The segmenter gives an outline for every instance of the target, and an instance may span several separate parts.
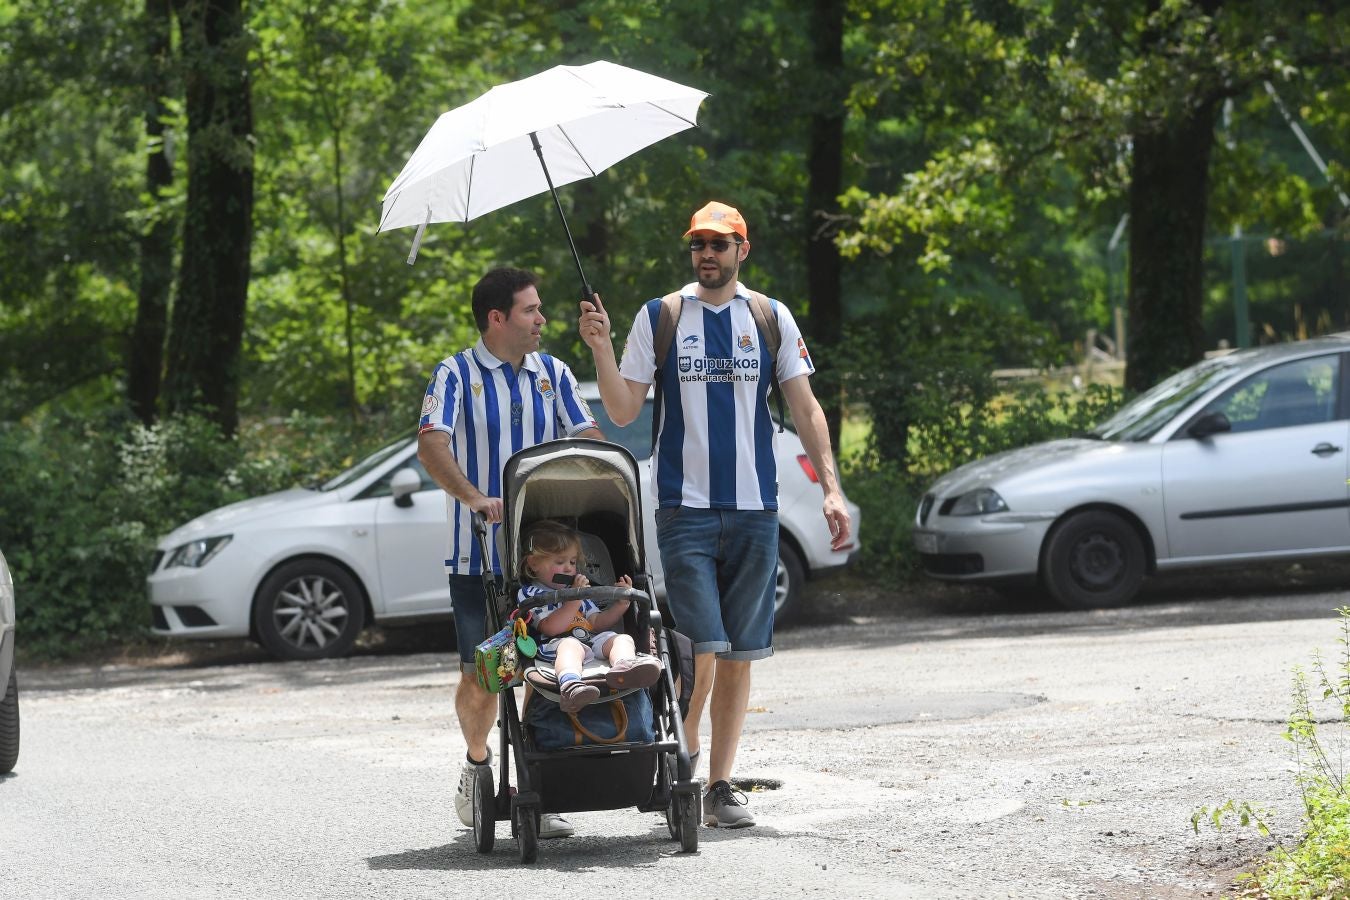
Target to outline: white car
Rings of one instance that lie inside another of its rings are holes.
[[[0,553],[0,776],[13,770],[19,754],[20,728],[17,678],[14,665],[15,645],[15,596],[12,576],[4,556]]]
[[[226,506],[190,521],[159,540],[148,578],[153,633],[165,636],[209,639],[251,637],[282,659],[308,659],[344,655],[366,624],[395,625],[450,617],[451,607],[443,561],[447,536],[445,495],[426,473],[416,457],[415,436],[393,442],[317,489],[292,489]],[[774,436],[780,483],[780,543],[776,607],[779,622],[789,619],[798,608],[805,578],[845,565],[856,550],[860,511],[850,502],[855,541],[842,551],[832,551],[814,472],[797,435],[788,429]],[[640,462],[643,491],[644,538],[657,596],[665,596],[650,493],[650,400],[637,421],[622,430],[608,422],[593,382],[580,387],[607,436],[629,448]]]

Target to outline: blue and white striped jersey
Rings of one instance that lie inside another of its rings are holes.
[[[577,392],[575,377],[566,364],[544,353],[529,353],[518,372],[493,355],[480,338],[476,346],[445,359],[436,367],[426,390],[418,433],[435,430],[451,434],[450,448],[468,480],[488,497],[502,497],[502,470],[510,455],[524,448],[598,427],[588,406]],[[448,552],[445,564],[450,575],[481,575],[484,569],[480,549],[471,527],[471,509],[446,493],[450,528]],[[493,571],[500,573],[494,527],[489,539]]]
[[[683,301],[675,341],[662,372],[662,416],[653,463],[653,488],[658,508],[681,506],[718,509],[777,509],[777,474],[772,442],[775,429],[767,402],[772,380],[769,365],[776,365],[779,384],[815,371],[794,317],[782,303],[770,301],[780,328],[781,344],[775,361],[763,346],[748,301],[748,290],[738,282],[736,297],[719,308],[697,300],[695,282],[682,288]],[[634,321],[619,368],[626,380],[651,384],[656,373],[653,337],[661,306],[660,297],[646,303]]]

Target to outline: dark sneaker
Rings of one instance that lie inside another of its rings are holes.
[[[472,806],[477,774],[480,770],[487,769],[491,766],[492,758],[491,748],[489,748],[486,762],[482,765],[474,765],[466,760],[454,799],[456,811],[462,824],[469,827],[473,826],[473,817]]]
[[[569,681],[563,684],[559,691],[560,697],[560,707],[564,713],[575,713],[599,697],[599,689],[578,679]]]
[[[746,808],[747,799],[743,793],[734,789],[725,781],[717,781],[710,786],[704,797],[704,824],[711,827],[740,828],[752,826],[756,823]]]

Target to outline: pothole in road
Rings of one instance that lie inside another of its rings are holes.
[[[746,793],[760,791],[777,790],[781,788],[783,784],[782,780],[767,778],[733,778],[731,782],[732,786]]]

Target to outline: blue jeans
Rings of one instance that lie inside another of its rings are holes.
[[[778,512],[771,510],[726,510],[677,507],[656,510],[658,544],[665,578],[666,602],[678,630],[690,638],[696,654],[713,652],[721,659],[751,661],[772,656],[773,612],[779,536]]]

